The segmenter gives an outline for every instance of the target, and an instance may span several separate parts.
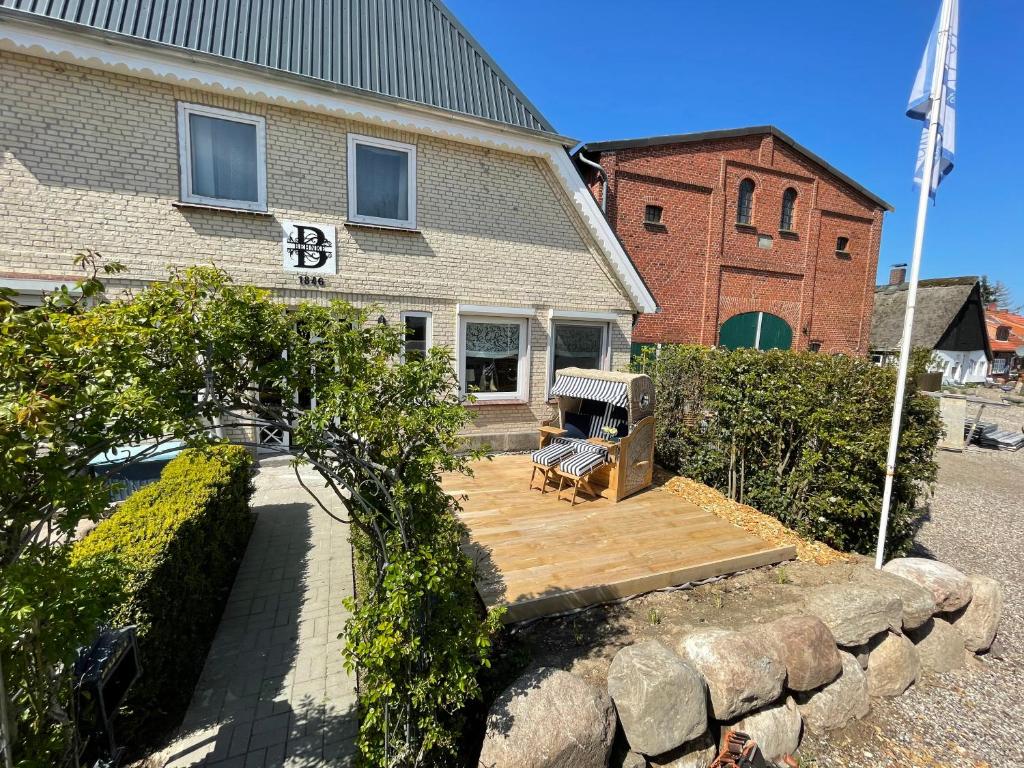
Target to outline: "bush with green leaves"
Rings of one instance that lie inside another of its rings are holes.
[[[113,626],[136,625],[142,676],[129,693],[125,725],[119,727],[123,737],[145,740],[168,714],[179,715],[187,704],[200,673],[253,525],[248,503],[253,489],[251,478],[252,458],[243,446],[225,445],[184,451],[166,465],[159,480],[135,492],[71,551],[71,565],[97,570],[102,566],[115,578],[117,591],[106,616]]]
[[[91,642],[96,628],[104,618],[106,603],[102,597],[115,594],[116,586],[103,562],[89,568],[69,566],[67,548],[32,544],[24,556],[4,568],[0,582],[0,660],[4,673],[3,686],[7,694],[6,712],[12,736],[14,764],[20,768],[43,768],[72,763],[76,740],[71,721],[71,678],[66,672],[74,662],[78,648]]]
[[[348,513],[340,522],[351,525],[369,574],[345,631],[347,664],[360,672],[360,747],[365,760],[374,766],[448,765],[459,731],[458,711],[479,693],[476,673],[485,665],[499,617],[486,614],[474,596],[472,563],[459,546],[464,530],[456,517],[457,501],[441,489],[440,473],[466,470],[473,454],[461,453],[461,433],[471,416],[461,402],[449,351],[438,348],[402,361],[404,329],[375,322],[377,309],[355,307],[343,301],[285,306],[265,290],[233,284],[223,272],[206,267],[173,274],[167,282],[151,286],[128,301],[111,303],[97,310],[97,325],[128,326],[146,335],[146,381],[162,381],[160,391],[177,392],[181,410],[192,404],[203,422],[252,436],[259,427],[289,435],[287,453],[319,473],[325,488],[339,496]]]
[[[842,550],[870,553],[875,547],[897,370],[850,356],[778,351],[722,350],[691,346],[664,346],[656,362],[646,364],[656,383],[658,432],[655,457],[663,466],[712,486],[775,517],[804,536],[818,539]],[[905,552],[913,533],[920,488],[936,479],[934,450],[941,433],[937,402],[909,388],[906,401],[891,507],[889,553]],[[910,371],[911,382],[919,371]]]
[[[471,562],[462,551],[456,501],[441,490],[440,473],[466,470],[473,454],[461,453],[461,432],[470,417],[459,396],[449,350],[438,349],[403,361],[404,329],[374,322],[378,311],[338,301],[287,306],[262,289],[234,284],[222,270],[194,267],[119,300],[105,301],[95,271],[78,298],[62,297],[37,314],[4,310],[0,362],[14,372],[0,392],[0,503],[0,569],[27,554],[27,544],[42,531],[54,547],[84,518],[99,517],[107,501],[105,484],[82,473],[91,458],[113,447],[146,441],[153,446],[141,455],[150,456],[171,438],[202,448],[227,433],[250,444],[261,427],[290,436],[284,452],[318,472],[326,489],[342,499],[348,514],[338,522],[352,525],[370,574],[346,630],[346,658],[360,673],[361,749],[368,763],[398,766],[447,765],[459,731],[458,713],[479,691],[476,674],[486,662],[498,618],[483,611],[473,594]]]

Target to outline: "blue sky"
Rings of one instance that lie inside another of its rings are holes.
[[[917,197],[910,183],[921,124],[904,117],[905,104],[940,0],[861,0],[841,3],[816,0],[705,2],[674,0],[515,0],[447,0],[452,10],[561,133],[586,141],[774,124],[896,207],[884,225],[879,271],[884,276],[892,263],[910,261]],[[960,76],[956,167],[940,188],[936,206],[930,209],[922,270],[923,277],[984,274],[1008,284],[1017,303],[1024,303],[1024,156],[1019,136],[1024,124],[1024,5],[1020,0],[960,0]]]

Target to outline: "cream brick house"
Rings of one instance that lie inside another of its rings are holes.
[[[545,398],[555,367],[572,364],[614,369],[627,365],[634,317],[656,309],[655,302],[584,185],[565,151],[575,142],[559,135],[438,0],[312,0],[295,6],[282,0],[143,0],[133,3],[0,1],[0,284],[15,289],[26,304],[72,276],[71,256],[87,247],[129,267],[113,287],[130,288],[163,278],[170,267],[214,262],[242,281],[273,289],[283,301],[343,299],[380,308],[382,320],[410,328],[409,350],[437,344],[451,348],[463,388],[478,391],[472,435],[499,448],[532,444],[536,422],[550,412]]]

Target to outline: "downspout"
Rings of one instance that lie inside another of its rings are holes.
[[[600,164],[585,157],[582,150],[575,155],[580,161],[596,170],[602,179],[602,191],[600,205],[602,213],[606,213],[606,203],[608,191],[608,176],[605,170]]]

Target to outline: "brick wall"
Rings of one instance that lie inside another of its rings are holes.
[[[626,148],[603,152],[598,160],[609,174],[608,217],[655,296],[663,312],[641,317],[634,331],[634,341],[647,342],[716,344],[720,326],[734,314],[763,310],[783,317],[794,331],[793,348],[806,349],[812,341],[820,342],[823,351],[866,354],[883,215],[882,208],[769,133],[681,144]],[[735,224],[739,183],[747,177],[756,183],[750,227]],[[793,233],[780,232],[781,197],[788,187],[797,190]],[[664,227],[644,224],[644,207],[649,204],[662,206]],[[838,236],[848,237],[850,258],[835,255]],[[601,191],[595,172],[585,176],[596,197]],[[759,247],[762,237],[770,237],[770,248]]]
[[[434,344],[455,347],[458,303],[534,308],[531,324],[530,400],[522,405],[477,405],[474,432],[528,430],[547,414],[548,309],[618,312],[610,334],[613,368],[627,365],[632,323],[632,306],[552,174],[540,160],[280,107],[242,100],[0,51],[0,276],[66,277],[74,252],[89,247],[129,267],[113,288],[134,286],[166,276],[169,267],[214,262],[240,281],[271,288],[286,302],[343,298],[361,305],[378,304],[389,321],[398,323],[401,310],[432,311]],[[177,101],[201,103],[266,117],[268,215],[175,206],[179,196]],[[349,131],[417,145],[417,232],[404,232],[346,225],[346,142]],[[288,219],[334,224],[338,235],[338,271],[321,290],[300,289],[294,274],[281,271],[281,221]]]

